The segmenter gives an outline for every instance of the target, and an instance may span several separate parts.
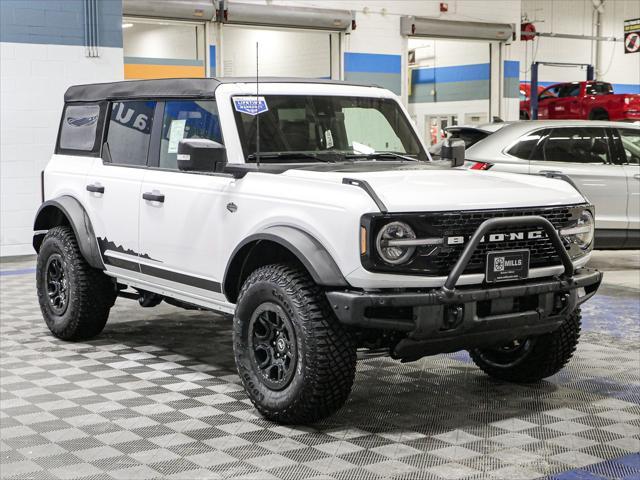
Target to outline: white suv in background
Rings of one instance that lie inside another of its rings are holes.
[[[477,163],[472,167],[493,171],[568,177],[596,208],[597,212],[595,248],[640,248],[640,125],[601,121],[568,120],[564,121],[532,121],[497,123],[475,127],[450,127],[449,134],[465,138],[473,138],[474,142],[466,151],[466,158]]]
[[[134,298],[145,308],[164,301],[178,307],[204,309],[233,315],[233,347],[239,376],[251,401],[266,418],[287,423],[313,422],[334,412],[346,401],[355,377],[357,350],[385,351],[395,359],[412,362],[426,355],[468,349],[477,365],[490,375],[510,381],[531,382],[554,374],[566,364],[575,349],[580,331],[580,305],[595,293],[603,275],[584,267],[591,255],[595,210],[567,181],[451,168],[463,164],[463,147],[446,146],[448,161],[431,162],[397,97],[388,90],[326,81],[265,80],[258,86],[250,80],[169,79],[76,86],[67,90],[56,150],[44,173],[44,199],[35,219],[34,247],[37,252],[37,292],[43,316],[53,335],[66,340],[86,339],[102,331],[116,297]]]

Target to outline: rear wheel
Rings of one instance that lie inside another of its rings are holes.
[[[607,112],[607,111],[600,109],[596,110],[595,110],[590,113],[589,118],[591,120],[600,120],[607,121],[609,120],[609,116]]]
[[[237,369],[249,398],[262,415],[271,420],[283,423],[309,423],[327,417],[339,409],[349,396],[355,375],[356,350],[350,334],[334,317],[321,290],[304,271],[293,266],[277,264],[262,267],[254,271],[246,280],[239,295],[234,322],[234,352]]]
[[[581,319],[580,309],[576,309],[573,313],[569,315],[558,329],[550,333],[515,341],[499,347],[469,350],[471,357],[476,365],[489,375],[502,380],[519,383],[532,383],[555,374],[567,364],[576,349],[580,333]]]
[[[71,227],[57,226],[48,231],[42,243],[38,256],[36,274],[38,300],[45,321],[49,329],[56,337],[66,340],[81,340],[93,337],[101,332],[107,321],[110,309],[116,299],[116,290],[112,279],[99,270],[92,267],[83,259]]]

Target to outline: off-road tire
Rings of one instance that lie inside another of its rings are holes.
[[[471,358],[477,366],[490,376],[502,380],[517,383],[532,383],[553,375],[562,369],[568,362],[576,349],[580,335],[581,323],[581,315],[579,307],[567,317],[562,325],[553,332],[528,339],[531,343],[530,348],[522,353],[519,358],[514,356],[509,364],[501,365],[488,359],[493,349],[475,349],[469,351]]]
[[[240,291],[233,323],[233,337],[235,361],[241,380],[250,399],[258,411],[267,419],[285,424],[303,424],[315,422],[328,416],[339,410],[349,396],[355,376],[356,362],[356,348],[351,335],[335,318],[321,290],[303,269],[289,265],[275,264],[258,268],[246,279]],[[279,306],[286,313],[295,333],[295,344],[297,348],[297,359],[292,378],[284,388],[275,390],[266,385],[259,370],[255,365],[250,342],[250,325],[252,317],[259,307],[266,304]]]
[[[90,266],[83,257],[79,249],[77,241],[71,228],[67,226],[58,226],[49,230],[42,242],[38,256],[36,273],[37,293],[40,306],[45,322],[54,336],[64,340],[84,340],[95,336],[103,330],[116,297],[116,289],[113,280],[101,271]],[[60,259],[66,276],[67,302],[66,309],[61,313],[57,313],[50,303],[47,282],[47,267],[52,255]]]

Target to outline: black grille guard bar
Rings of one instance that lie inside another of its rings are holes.
[[[574,271],[574,267],[570,257],[566,250],[558,233],[550,221],[541,216],[523,216],[519,217],[509,217],[493,218],[485,220],[477,229],[466,246],[447,278],[442,288],[443,293],[447,296],[452,296],[455,290],[455,287],[460,277],[466,268],[474,252],[480,243],[482,238],[491,231],[501,227],[533,226],[540,227],[545,231],[561,260],[564,267],[564,277],[571,277]]]

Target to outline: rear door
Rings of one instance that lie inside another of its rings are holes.
[[[557,127],[550,128],[539,149],[538,148],[530,161],[530,174],[543,174],[550,171],[567,174],[596,207],[596,228],[601,229],[626,229],[628,224],[627,211],[627,175],[622,165],[616,165],[612,160],[611,144],[605,128],[595,127]]]
[[[116,101],[111,104],[107,124],[106,140],[102,149],[102,159],[96,159],[87,177],[87,200],[88,210],[106,268],[121,277],[137,277],[139,272],[138,259],[140,252],[138,239],[139,233],[139,203],[142,180],[146,169],[151,130],[156,102],[152,101]]]

